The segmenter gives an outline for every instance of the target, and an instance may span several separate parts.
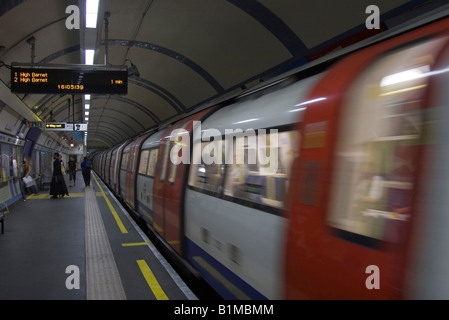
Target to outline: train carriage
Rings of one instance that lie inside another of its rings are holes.
[[[313,90],[309,99],[325,98],[306,110],[301,129],[304,138],[300,146],[300,156],[294,165],[293,184],[289,195],[290,211],[285,271],[286,298],[291,299],[355,299],[395,299],[407,297],[405,275],[411,275],[406,264],[409,259],[411,228],[415,219],[426,213],[418,210],[421,195],[417,190],[417,176],[429,167],[422,167],[424,157],[428,155],[430,145],[436,142],[433,134],[438,123],[434,115],[437,105],[431,103],[432,77],[448,66],[447,56],[449,41],[447,31],[449,24],[446,20],[379,44],[349,56],[333,67]],[[440,61],[444,51],[446,60]],[[448,108],[447,101],[440,101]]]
[[[121,199],[125,200],[127,199],[127,195],[130,191],[131,190],[127,190],[127,183],[128,163],[132,154],[130,154],[131,148],[133,143],[135,139],[133,139],[127,143],[126,146],[125,145],[121,154],[121,158],[118,177],[118,194]]]
[[[178,121],[166,130],[160,141],[159,150],[154,182],[153,204],[154,208],[153,213],[154,217],[153,221],[155,229],[179,255],[181,254],[182,248],[183,221],[186,221],[183,216],[184,188],[186,181],[187,168],[188,163],[181,161],[179,163],[172,161],[174,152],[173,148],[181,143],[184,144],[183,148],[178,148],[178,156],[190,148],[190,139],[183,139],[184,134],[188,134],[193,129],[193,121],[200,121],[203,116],[207,114],[210,110],[203,110],[188,117]]]
[[[119,147],[120,146],[116,146],[110,150],[110,158],[109,167],[104,168],[108,171],[109,179],[106,181],[105,182],[109,187],[113,189],[115,176],[115,166],[117,150]]]
[[[113,160],[111,164],[113,172],[112,175],[112,179],[110,187],[111,187],[114,192],[118,195],[120,192],[120,174],[122,163],[122,155],[124,148],[128,145],[129,141],[130,140],[128,140],[117,147],[113,152]]]
[[[110,185],[110,178],[111,180],[110,172],[112,156],[113,149],[111,149],[104,153],[106,154],[105,158],[104,171],[103,169],[104,175],[104,180],[107,185]]]
[[[148,137],[143,143],[141,148],[139,164],[137,172],[136,191],[136,201],[137,211],[147,224],[154,229],[155,227],[153,223],[154,217],[153,200],[154,184],[156,163],[158,158],[160,141],[165,133],[165,129],[156,132]]]
[[[126,186],[127,194],[126,192],[125,200],[132,209],[136,210],[136,193],[135,191],[136,189],[137,169],[139,165],[140,153],[141,147],[143,143],[152,133],[151,131],[140,136],[133,141],[129,144],[128,161],[126,168]]]
[[[201,153],[201,163],[191,165],[185,202],[186,210],[185,222],[186,258],[224,297],[234,299],[263,298],[278,299],[282,297],[282,271],[280,262],[283,258],[283,245],[286,222],[283,201],[289,183],[291,163],[294,157],[298,156],[295,146],[301,138],[292,126],[301,116],[306,102],[304,98],[322,76],[318,75],[293,84],[281,83],[269,93],[259,93],[260,97],[251,97],[221,109],[204,120],[199,130],[203,134],[194,136],[194,151],[196,145]],[[213,142],[209,141],[213,135]]]
[[[103,179],[105,179],[106,164],[106,160],[107,152],[103,152],[101,155],[100,160],[100,169],[101,167],[100,173],[100,177]]]

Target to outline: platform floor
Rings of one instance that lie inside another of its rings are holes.
[[[69,188],[70,195],[61,199],[50,199],[49,191],[42,191],[37,195],[29,195],[25,201],[15,204],[5,218],[4,234],[0,234],[0,299],[15,300],[143,300],[196,300],[197,298],[171,266],[99,179],[93,174],[90,187],[85,187],[80,170],[77,174],[77,185]],[[69,187],[68,176],[65,181]]]

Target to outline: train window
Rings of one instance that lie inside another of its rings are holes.
[[[122,170],[126,170],[128,161],[128,154],[130,153],[126,152],[128,153],[123,153],[122,157],[121,168]]]
[[[149,150],[143,150],[141,153],[140,161],[139,165],[139,169],[138,173],[141,174],[146,174],[149,160]]]
[[[210,192],[218,194],[221,193],[224,171],[224,154],[222,151],[221,156],[215,154],[216,150],[223,149],[224,144],[219,139],[215,148],[208,149],[208,145],[210,148],[210,142],[203,142],[201,145],[201,154],[206,154],[202,159],[202,164],[192,164],[189,179],[189,185]]]
[[[150,151],[149,162],[147,172],[146,174],[150,176],[154,176],[154,173],[157,161],[158,155],[158,149],[156,148],[157,149],[153,149]]]
[[[281,209],[283,208],[285,194],[288,187],[290,173],[293,160],[297,154],[296,150],[298,135],[296,131],[287,131],[278,133],[264,134],[258,134],[257,141],[248,137],[237,137],[233,145],[226,148],[227,152],[233,152],[234,160],[232,164],[228,164],[224,189],[224,195],[258,204]],[[243,163],[238,159],[244,159]]]
[[[331,199],[329,207],[328,224],[345,234],[351,234],[351,239],[372,239],[390,242],[399,242],[402,231],[412,212],[412,199],[418,159],[419,147],[424,143],[423,128],[423,110],[429,71],[435,59],[432,55],[441,40],[434,40],[396,51],[379,59],[362,74],[348,91],[340,119],[336,156],[335,171],[331,187]]]

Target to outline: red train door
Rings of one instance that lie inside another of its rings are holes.
[[[131,151],[132,147],[134,143],[134,139],[125,146],[122,152],[121,157],[119,172],[119,195],[122,200],[126,201],[129,190],[127,187],[129,183],[128,175]]]
[[[411,224],[420,213],[417,209],[417,180],[423,151],[426,147],[424,118],[428,104],[429,77],[442,49],[447,42],[445,37],[426,37],[447,27],[442,22],[387,41],[356,53],[343,60],[331,68],[311,93],[309,101],[318,101],[309,105],[304,116],[304,121],[299,128],[302,135],[299,158],[295,161],[289,198],[289,224],[288,228],[285,269],[286,299],[395,299],[402,298]]]
[[[134,141],[133,141],[130,149],[128,163],[127,167],[126,186],[127,191],[126,194],[126,202],[134,209],[136,209],[135,202],[135,194],[137,174],[137,169],[139,164],[140,156],[140,148],[142,144],[145,140],[151,133],[147,133],[139,137]]]
[[[175,145],[181,145],[189,150],[191,141],[190,136],[193,126],[193,122],[201,119],[209,110],[204,110],[198,113],[179,121],[166,130],[160,142],[158,158],[158,165],[156,169],[154,184],[153,202],[154,214],[154,228],[167,242],[176,252],[181,253],[182,213],[182,207],[187,170],[187,165],[183,163],[176,164],[171,161],[170,153]],[[182,131],[175,132],[176,129],[182,129],[186,137],[181,137]]]
[[[120,190],[119,183],[120,174],[119,174],[121,166],[122,150],[123,152],[124,147],[127,142],[125,142],[117,148],[115,155],[115,160],[113,164],[113,180],[112,185],[113,191],[117,194],[119,194]]]

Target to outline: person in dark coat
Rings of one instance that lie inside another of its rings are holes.
[[[61,166],[61,162],[59,158],[59,153],[56,152],[54,155],[53,169],[52,182],[51,180],[50,191],[50,195],[52,195],[52,199],[58,198],[58,196],[63,197],[66,195],[68,196],[69,194],[67,187],[65,183],[64,177],[62,173]]]
[[[72,156],[71,155],[68,164],[67,168],[68,166],[69,178],[70,183],[69,187],[72,187],[72,179],[73,181],[73,186],[77,185],[76,184],[76,179],[77,163],[74,157]]]
[[[82,173],[86,188],[90,186],[91,174],[92,165],[91,161],[89,161],[87,157],[84,157],[84,161],[81,163]]]

